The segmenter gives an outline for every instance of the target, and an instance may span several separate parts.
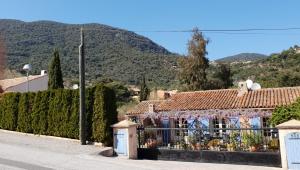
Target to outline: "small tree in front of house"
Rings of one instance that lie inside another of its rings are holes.
[[[53,57],[50,63],[49,68],[49,74],[48,89],[55,89],[64,88],[63,82],[63,78],[61,69],[59,53],[58,50],[55,50],[53,56]]]
[[[143,76],[140,86],[140,101],[142,101],[147,100],[149,93],[150,92],[149,89],[146,84],[145,76]]]
[[[182,86],[183,90],[192,91],[199,90],[203,90],[207,89],[207,75],[206,70],[208,69],[209,65],[209,61],[206,57],[207,53],[206,48],[207,43],[208,45],[208,40],[205,39],[202,33],[196,27],[193,31],[192,39],[188,42],[188,57],[182,58],[179,61],[180,69],[179,76],[179,80]]]

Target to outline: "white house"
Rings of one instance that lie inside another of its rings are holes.
[[[19,77],[17,78],[0,80],[0,85],[3,91],[6,92],[28,92],[26,91],[33,92],[47,90],[48,88],[48,76],[45,70],[42,70],[40,75],[30,75],[27,80],[27,77]]]

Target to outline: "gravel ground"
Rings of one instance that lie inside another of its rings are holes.
[[[86,145],[84,146],[80,145],[78,140],[72,140],[52,137],[38,136],[8,131],[0,130],[0,170],[5,169],[14,169],[12,170],[29,169],[47,170],[54,169],[85,169],[96,169],[119,170],[170,170],[168,169],[177,170],[215,170],[219,169],[226,170],[249,170],[253,169],[258,170],[278,170],[281,168],[276,168],[252,166],[221,164],[199,163],[187,162],[165,161],[137,160],[130,160],[120,157],[115,157],[111,158],[100,156],[99,154],[104,148],[92,145]]]

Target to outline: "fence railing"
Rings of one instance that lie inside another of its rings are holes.
[[[137,129],[138,143],[138,148],[156,148],[167,149],[190,150],[202,150],[225,151],[267,152],[279,152],[279,139],[278,130],[275,128],[212,128],[208,129],[196,128],[146,128],[140,127]]]

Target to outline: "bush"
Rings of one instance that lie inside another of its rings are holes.
[[[86,136],[87,140],[92,140],[93,136],[92,133],[92,123],[90,122],[93,122],[93,111],[94,99],[95,87],[91,88],[89,88],[87,89],[86,98],[86,117],[87,121],[86,126]],[[79,103],[76,105],[74,106],[79,106]],[[78,97],[79,99],[79,94]],[[78,95],[78,92],[77,93]],[[79,108],[78,109],[79,111]],[[78,123],[77,124],[78,126]]]
[[[276,108],[272,114],[272,116],[270,120],[272,125],[275,126],[277,125],[293,119],[300,120],[300,100],[299,98],[296,102],[288,106],[281,106]]]
[[[112,128],[109,126],[117,122],[117,117],[115,93],[114,90],[108,88],[102,85],[100,85],[96,87],[94,97],[94,101],[93,114],[92,123],[93,121],[92,128],[93,135],[92,137],[95,141],[103,143],[107,146],[111,146],[113,142],[112,133]]]
[[[52,94],[51,96],[51,91],[46,91],[44,92],[37,92],[37,94],[35,96],[32,113],[32,129],[34,134],[46,134],[44,135],[50,134],[47,132],[48,128],[48,114],[49,104],[49,100],[51,100]]]
[[[1,123],[0,127],[4,129],[11,130],[16,130],[18,121],[18,105],[19,97],[20,93],[8,93],[4,95],[1,101]]]
[[[32,119],[32,109],[34,101],[35,93],[22,93],[19,98],[18,109],[18,114],[17,131],[28,133],[32,133],[32,129],[31,125]]]
[[[49,135],[78,139],[79,137],[79,90],[74,90],[59,89],[55,90],[51,90],[34,93],[8,93],[1,96],[0,103],[0,128],[11,130],[17,130],[22,132],[38,134]],[[94,88],[87,89],[86,94],[86,119],[87,117],[86,127],[87,139],[91,141],[103,142],[106,145],[112,145],[112,130],[111,125],[117,122],[116,99],[114,90],[103,85],[99,85]]]

